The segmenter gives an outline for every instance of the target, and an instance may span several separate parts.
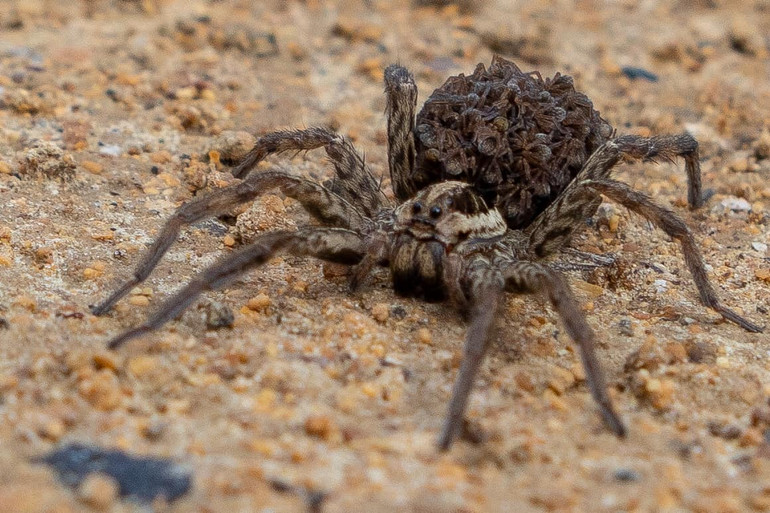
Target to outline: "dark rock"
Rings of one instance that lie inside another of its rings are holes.
[[[625,66],[621,70],[624,76],[632,80],[643,79],[652,82],[657,82],[659,77],[655,74],[645,69],[637,67]]]
[[[168,501],[173,501],[188,492],[191,486],[192,478],[189,470],[169,460],[150,457],[138,457],[119,450],[112,450],[75,443],[62,447],[38,459],[37,462],[45,463],[53,467],[64,484],[73,488],[78,486],[89,474],[97,472],[111,476],[118,484],[121,497],[145,503],[149,503],[161,496]]]
[[[616,481],[625,482],[632,482],[639,481],[640,477],[639,473],[632,469],[626,468],[620,468],[614,471],[613,476]]]

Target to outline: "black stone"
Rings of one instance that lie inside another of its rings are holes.
[[[112,450],[75,443],[59,448],[35,461],[53,466],[63,484],[75,488],[90,474],[97,472],[111,476],[118,484],[121,497],[145,503],[149,503],[159,497],[163,497],[170,502],[180,497],[189,491],[192,481],[191,472],[173,461],[159,458],[147,457],[138,457],[119,450]]]
[[[655,74],[645,69],[636,67],[626,66],[621,69],[622,74],[631,80],[642,79],[647,80],[651,82],[657,82],[659,77]]]
[[[615,480],[622,482],[634,482],[640,480],[640,475],[635,470],[627,468],[620,468],[615,471],[613,475]]]

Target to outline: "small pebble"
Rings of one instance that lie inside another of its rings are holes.
[[[34,254],[34,258],[37,263],[43,265],[52,264],[54,259],[54,253],[52,248],[48,247],[40,247],[35,250]]]
[[[116,371],[119,365],[116,357],[116,352],[103,352],[94,354],[92,360],[94,365],[97,369],[101,369],[105,368],[112,371]]]
[[[731,48],[739,53],[751,56],[758,56],[762,57],[766,56],[765,44],[761,29],[752,21],[746,17],[737,17],[731,22],[728,34],[729,43]]]
[[[325,415],[314,415],[307,418],[305,422],[305,431],[308,435],[317,437],[325,440],[329,440],[334,432],[338,430],[332,419]]]
[[[576,289],[586,293],[590,298],[597,298],[605,292],[604,288],[598,285],[592,284],[580,279],[572,279],[572,284]]]
[[[130,359],[127,365],[128,371],[133,375],[140,378],[149,374],[158,368],[158,357],[149,355],[140,355]]]
[[[655,74],[645,69],[637,67],[625,66],[621,68],[622,74],[631,80],[642,79],[652,82],[657,82],[659,77]]]
[[[150,300],[147,296],[141,295],[133,295],[128,298],[128,303],[134,306],[145,307],[150,304]]]
[[[218,151],[221,162],[227,165],[232,165],[243,159],[250,149],[254,146],[256,139],[250,133],[243,131],[223,131],[215,140],[211,149]]]
[[[247,308],[254,311],[262,311],[269,307],[271,303],[270,297],[262,293],[248,300],[247,304]]]
[[[67,180],[73,177],[75,173],[76,164],[72,154],[66,152],[56,144],[49,141],[35,141],[30,148],[19,154],[19,173],[22,175],[43,176],[47,178],[55,178]]]
[[[66,431],[66,427],[62,421],[58,419],[54,419],[45,423],[40,430],[40,435],[45,438],[52,441],[57,441],[63,436]]]
[[[764,243],[760,242],[752,242],[751,247],[755,250],[759,252],[766,252],[768,248],[768,245]]]
[[[585,368],[582,362],[576,362],[571,366],[570,370],[572,374],[574,381],[579,382],[585,382],[586,378]]]
[[[624,468],[615,470],[613,474],[614,479],[621,482],[632,482],[639,481],[640,477],[639,473],[632,469]]]
[[[121,155],[123,151],[121,147],[117,145],[104,145],[99,148],[99,153],[105,155],[117,157]]]
[[[166,431],[168,427],[167,423],[160,420],[152,420],[145,424],[142,428],[141,432],[143,436],[149,440],[154,441],[160,440]]]
[[[742,434],[741,428],[733,424],[725,424],[717,422],[711,422],[708,424],[709,432],[713,435],[728,440],[738,439]]]
[[[123,398],[123,392],[113,372],[108,369],[101,369],[95,373],[92,377],[85,379],[78,384],[78,393],[86,400],[97,409],[105,411],[113,411],[121,405]]]
[[[103,272],[93,268],[89,267],[85,269],[84,269],[82,274],[84,279],[89,280],[96,278],[102,275],[104,273]]]
[[[740,447],[755,447],[762,443],[763,439],[762,432],[756,428],[750,427],[752,428],[745,429],[741,435],[738,440]]]
[[[723,199],[720,203],[724,208],[732,211],[741,212],[749,212],[752,208],[750,203],[746,199],[732,196]]]
[[[117,498],[119,493],[119,485],[114,479],[107,475],[99,473],[94,473],[87,476],[82,482],[78,488],[78,496],[81,501],[94,508],[100,510],[105,510],[111,507]]]
[[[100,174],[104,171],[104,166],[98,162],[90,161],[84,161],[80,164],[85,170],[93,174]]]
[[[770,132],[766,128],[761,134],[759,138],[755,141],[754,148],[754,155],[757,160],[762,160],[770,158]]]
[[[695,342],[689,342],[685,348],[687,355],[689,361],[693,363],[702,363],[713,362],[716,357],[715,345],[700,341]]]
[[[416,335],[417,342],[428,345],[432,344],[432,337],[431,333],[429,329],[423,327],[417,330]]]
[[[195,87],[190,86],[186,87],[179,88],[174,91],[174,94],[178,100],[189,100],[193,99],[196,95],[197,91]]]
[[[165,150],[161,150],[150,155],[150,158],[153,163],[160,164],[164,164],[172,161],[172,157],[171,153]]]
[[[332,33],[337,36],[353,41],[362,41],[375,42],[381,39],[383,31],[382,27],[354,18],[342,17],[337,20],[337,24],[332,29]]]
[[[382,323],[386,321],[389,317],[390,313],[390,309],[386,303],[378,303],[373,306],[371,311],[373,316],[378,322]]]
[[[557,366],[552,367],[552,375],[548,382],[548,386],[552,391],[558,395],[562,395],[566,390],[574,384],[575,380],[574,374],[570,371]]]
[[[403,306],[399,305],[396,305],[391,308],[391,315],[396,319],[400,320],[405,318],[407,314],[406,310]]]
[[[674,381],[667,379],[660,379],[653,378],[648,381],[646,388],[650,401],[653,407],[659,410],[668,409],[672,403],[675,390]]]
[[[630,319],[624,318],[626,319],[621,319],[618,323],[620,334],[630,337],[634,335],[633,325]]]
[[[232,327],[234,323],[234,313],[230,307],[223,303],[214,301],[208,301],[203,307],[205,321],[207,329],[213,330]]]

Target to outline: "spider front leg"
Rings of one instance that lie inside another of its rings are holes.
[[[105,300],[91,309],[95,315],[103,315],[133,288],[144,281],[179,235],[181,228],[205,218],[221,215],[230,211],[237,205],[250,201],[272,188],[278,188],[286,195],[298,200],[313,215],[324,223],[358,231],[372,222],[364,216],[352,205],[340,197],[316,183],[293,176],[280,171],[268,171],[252,175],[242,182],[213,192],[182,205],[165,224],[161,232],[134,271],[134,275]]]
[[[260,137],[244,159],[231,171],[236,178],[245,178],[257,164],[270,155],[290,151],[300,152],[324,147],[335,168],[336,178],[331,189],[345,199],[358,205],[366,216],[371,216],[387,203],[378,182],[371,174],[367,168],[362,157],[357,153],[349,141],[338,134],[324,128],[315,127],[302,130],[277,131]]]
[[[203,291],[221,289],[249,270],[263,264],[277,252],[282,250],[298,256],[311,256],[336,263],[351,264],[358,263],[366,252],[366,248],[361,236],[352,231],[336,228],[310,228],[294,232],[276,232],[265,234],[252,243],[226,256],[197,276],[186,286],[164,302],[151,318],[139,327],[129,330],[114,338],[108,344],[109,349],[115,349],[129,340],[155,329],[182,313]]]
[[[417,101],[417,88],[412,74],[404,67],[397,65],[391,65],[385,70],[384,77],[385,84],[388,145],[388,158],[392,187],[396,197],[400,202],[413,197],[417,190],[412,179],[415,163],[416,150],[413,130],[414,126]]]
[[[667,234],[680,242],[686,263],[698,289],[702,303],[718,312],[723,317],[751,332],[763,332],[762,328],[723,305],[719,300],[715,290],[708,278],[703,259],[696,242],[686,223],[672,211],[654,203],[649,197],[633,189],[625,183],[609,180],[585,181],[585,186],[603,194],[634,212],[638,213],[660,228]]]
[[[626,437],[626,428],[615,411],[610,397],[607,391],[605,381],[598,358],[595,353],[595,339],[593,331],[588,324],[577,301],[565,279],[557,272],[543,265],[525,262],[519,262],[509,265],[504,271],[506,290],[517,293],[544,293],[564,323],[567,332],[580,348],[581,359],[586,373],[586,381],[593,398],[599,406],[605,424],[619,437]]]
[[[586,379],[590,392],[599,406],[604,422],[619,437],[626,436],[626,428],[615,411],[607,390],[603,374],[595,352],[594,335],[565,280],[556,272],[543,265],[525,262],[517,262],[508,265],[501,273],[482,267],[471,270],[468,277],[470,302],[471,324],[466,337],[463,360],[455,382],[446,420],[438,444],[440,450],[446,450],[460,431],[471,390],[489,343],[489,331],[496,314],[504,283],[505,290],[517,293],[542,293],[546,295],[563,322],[568,333],[581,349],[581,357],[586,373]]]
[[[489,346],[489,332],[496,316],[502,288],[487,283],[482,287],[480,282],[476,287],[479,293],[470,301],[469,310],[471,320],[463,349],[463,359],[454,384],[447,414],[441,434],[438,440],[438,448],[443,451],[448,450],[450,446],[462,428],[467,405],[476,376]],[[481,275],[477,275],[477,280],[482,280]]]

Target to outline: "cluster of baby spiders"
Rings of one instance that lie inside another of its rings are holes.
[[[181,228],[205,218],[220,215],[275,188],[299,202],[321,225],[267,233],[221,259],[164,302],[145,323],[110,340],[112,349],[175,318],[203,292],[224,287],[280,251],[351,265],[351,285],[354,290],[376,265],[389,267],[396,293],[433,300],[450,300],[468,315],[470,324],[465,341],[463,358],[438,444],[445,451],[460,432],[473,383],[489,345],[489,334],[504,292],[544,294],[579,347],[589,389],[608,428],[622,438],[627,430],[612,404],[595,350],[595,338],[564,276],[542,260],[562,249],[597,209],[603,195],[649,220],[679,243],[703,303],[751,333],[762,329],[721,304],[710,281],[694,236],[678,215],[610,176],[620,159],[685,158],[690,208],[703,204],[697,142],[687,134],[646,138],[635,136],[612,137],[613,131],[566,75],[544,80],[536,73],[523,73],[512,63],[496,57],[488,70],[480,65],[471,76],[452,77],[428,99],[422,111],[416,115],[417,89],[411,72],[394,64],[385,71],[389,171],[396,205],[388,198],[348,140],[324,128],[273,132],[262,137],[232,173],[243,181],[183,204],[167,222],[131,278],[92,311],[101,316],[134,287],[145,280],[178,236]],[[324,147],[335,168],[335,179],[329,187],[277,170],[249,174],[257,164],[271,154]]]

